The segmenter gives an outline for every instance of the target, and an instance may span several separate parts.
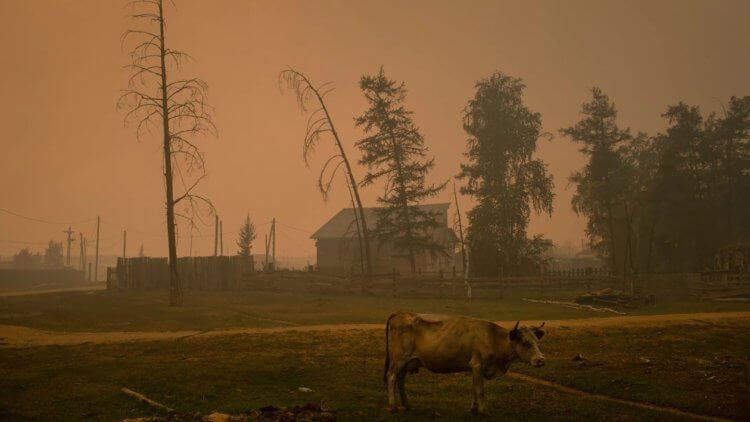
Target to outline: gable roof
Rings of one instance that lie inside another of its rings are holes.
[[[332,239],[337,239],[356,234],[357,227],[356,226],[354,212],[353,208],[344,208],[335,215],[327,222],[311,235],[311,239],[321,239],[325,238]],[[451,203],[440,203],[438,204],[428,204],[416,206],[422,211],[438,213],[446,213]],[[377,210],[382,209],[381,207],[371,207],[363,209],[368,226],[368,232],[373,229],[377,221]]]

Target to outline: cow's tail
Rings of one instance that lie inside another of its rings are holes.
[[[389,332],[390,325],[391,319],[396,315],[395,313],[390,315],[386,322],[385,337],[386,353],[384,370],[383,379],[385,384],[387,384],[387,376],[390,364]]]

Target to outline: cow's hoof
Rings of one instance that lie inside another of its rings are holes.
[[[398,408],[396,407],[390,407],[389,406],[388,411],[390,414],[394,414],[398,413]]]
[[[408,405],[404,405],[403,407],[402,405],[402,409],[406,412],[409,412],[411,409],[412,408]]]

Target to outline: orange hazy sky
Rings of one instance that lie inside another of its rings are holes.
[[[461,111],[472,94],[475,81],[497,70],[525,79],[525,104],[542,115],[545,130],[555,133],[553,141],[540,141],[539,156],[548,162],[557,184],[554,215],[533,218],[529,234],[543,233],[559,244],[580,245],[586,220],[571,212],[568,176],[584,163],[575,146],[556,134],[558,129],[578,121],[580,104],[588,99],[591,86],[600,86],[618,105],[621,125],[653,133],[665,127],[661,114],[667,105],[681,100],[715,111],[732,95],[750,95],[750,2],[746,1],[307,1],[177,0],[177,10],[167,9],[169,43],[192,54],[198,61],[185,67],[182,74],[202,77],[210,86],[209,96],[220,136],[201,140],[210,175],[200,190],[212,199],[224,223],[226,253],[234,253],[236,232],[248,211],[261,232],[253,251],[262,252],[262,238],[272,217],[278,218],[278,255],[314,255],[314,244],[309,235],[348,202],[342,181],[326,204],[316,190],[317,171],[331,149],[323,144],[310,169],[301,160],[301,143],[306,121],[289,93],[280,95],[276,74],[289,64],[319,82],[333,81],[337,88],[329,97],[329,107],[352,157],[360,157],[351,145],[361,136],[352,119],[366,108],[357,84],[359,77],[383,66],[389,77],[407,82],[408,103],[437,163],[430,180],[443,181],[457,174],[467,139],[461,124]],[[121,67],[128,62],[120,44],[120,34],[129,26],[122,0],[0,0],[1,98],[0,208],[54,223],[73,222],[72,228],[93,239],[96,215],[102,216],[102,254],[120,254],[122,229],[128,229],[129,256],[142,244],[148,255],[162,255],[166,252],[159,138],[136,141],[133,130],[123,126],[123,114],[114,107],[129,74]],[[41,251],[49,238],[63,240],[65,225],[25,220],[0,211],[0,255],[9,256],[24,246]],[[192,242],[195,256],[213,253],[213,229],[207,226]],[[373,205],[380,188],[363,190],[365,205]],[[188,230],[181,230],[179,254],[189,252]],[[435,201],[450,201],[448,190]]]

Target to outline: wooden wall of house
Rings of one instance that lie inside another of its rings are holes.
[[[358,248],[356,239],[319,239],[316,241],[317,253],[317,268],[323,270],[350,271],[353,266],[359,266],[359,261]]]
[[[316,243],[317,249],[317,269],[325,271],[350,272],[360,272],[361,266],[359,259],[359,251],[356,240],[342,239],[318,239]],[[389,244],[379,245],[373,240],[371,247],[373,270],[378,273],[395,271],[404,274],[412,272],[409,261],[406,257],[400,257]],[[437,255],[433,257],[427,252],[417,254],[416,261],[419,272],[437,272],[441,269],[445,272],[451,272],[456,262],[452,250],[450,256]],[[460,264],[456,270],[461,271]]]

